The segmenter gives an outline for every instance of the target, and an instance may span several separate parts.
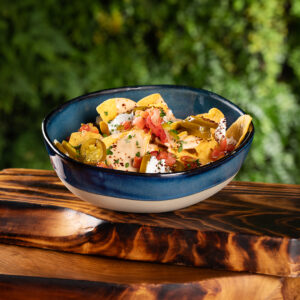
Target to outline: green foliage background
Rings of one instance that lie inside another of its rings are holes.
[[[254,181],[300,183],[299,167],[300,157],[299,151],[300,137],[299,115],[300,79],[300,3],[296,0],[246,0],[224,0],[220,1],[198,0],[135,1],[127,0],[98,1],[94,0],[79,1],[29,0],[15,1],[1,0],[0,8],[0,169],[13,167],[51,168],[42,140],[40,126],[42,120],[46,113],[63,102],[85,93],[102,89],[129,85],[150,84],[173,84],[186,85],[211,90],[231,100],[253,116],[256,129],[255,140],[244,166],[237,179]]]

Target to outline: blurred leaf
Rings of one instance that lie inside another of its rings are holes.
[[[40,132],[40,123],[46,113],[60,103],[85,93],[107,88],[129,85],[148,84],[176,84],[204,88],[220,94],[238,105],[253,116],[256,133],[250,153],[237,179],[256,181],[300,183],[300,125],[299,121],[300,65],[299,31],[300,27],[300,6],[297,0],[286,1],[226,0],[215,2],[207,0],[177,1],[173,0],[159,1],[114,0],[110,1],[100,1],[90,0],[73,2],[48,0],[41,2],[32,0],[16,1],[3,0],[1,4],[0,15],[0,137],[1,167],[31,167],[50,168],[49,160],[44,149]]]

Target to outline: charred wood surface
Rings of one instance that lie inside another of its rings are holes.
[[[0,172],[0,243],[11,244],[85,254],[99,255],[121,259],[184,265],[235,271],[246,271],[256,273],[295,277],[300,275],[300,185],[271,184],[242,182],[233,182],[217,194],[206,200],[188,208],[173,212],[157,214],[134,214],[117,212],[101,209],[79,199],[68,191],[60,181],[53,171],[25,169],[7,169]]]

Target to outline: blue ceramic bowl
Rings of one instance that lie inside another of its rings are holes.
[[[82,199],[100,207],[119,211],[134,212],[162,212],[171,211],[192,205],[213,195],[229,183],[240,169],[247,155],[254,136],[254,126],[241,144],[234,152],[213,163],[189,171],[165,174],[148,174],[107,169],[88,165],[78,162],[59,152],[53,144],[54,139],[61,141],[79,128],[81,123],[93,122],[97,116],[96,107],[108,98],[119,97],[129,98],[136,101],[152,93],[160,93],[177,118],[181,118],[205,112],[214,107],[220,109],[226,117],[228,126],[244,113],[240,108],[217,94],[203,90],[180,86],[158,85],[156,86],[144,86],[128,87],[105,90],[78,97],[62,105],[47,115],[42,124],[43,137],[54,169],[61,180],[70,191]]]

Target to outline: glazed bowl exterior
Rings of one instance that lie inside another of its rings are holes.
[[[160,86],[146,86],[126,87],[100,91],[81,96],[65,103],[47,115],[42,124],[43,137],[52,165],[58,176],[68,189],[83,200],[87,201],[97,206],[113,210],[129,212],[150,213],[171,211],[195,204],[213,195],[229,183],[239,171],[249,151],[254,135],[254,127],[241,144],[234,152],[217,161],[193,170],[181,172],[161,174],[148,174],[122,171],[91,166],[74,160],[58,151],[53,142],[56,139],[61,141],[79,128],[81,123],[93,122],[97,116],[96,107],[102,102],[110,98],[121,97],[127,98],[137,101],[146,96],[153,93],[160,93],[177,118],[181,118],[205,112],[214,107],[220,109],[226,117],[228,127],[240,116],[244,114],[241,109],[229,101],[214,93],[199,89],[180,86],[158,85]]]

